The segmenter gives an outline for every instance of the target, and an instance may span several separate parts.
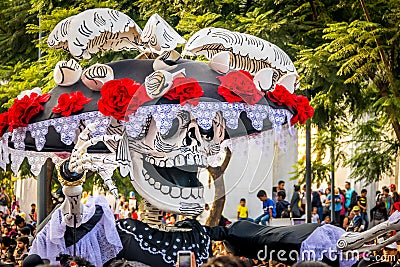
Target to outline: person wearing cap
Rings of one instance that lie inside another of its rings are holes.
[[[387,245],[383,248],[383,254],[382,261],[389,262],[391,262],[392,263],[397,261],[398,249],[397,244],[398,243],[394,242]]]
[[[349,225],[347,231],[350,232],[361,232],[362,220],[360,212],[360,207],[358,206],[354,206],[352,210],[352,211],[354,214],[354,216]]]
[[[395,202],[399,202],[400,200],[400,196],[397,191],[396,189],[396,185],[395,184],[391,184],[390,187],[391,196],[392,196],[394,204]]]

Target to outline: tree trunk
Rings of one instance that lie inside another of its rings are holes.
[[[46,197],[47,201],[46,206],[46,217],[50,214],[54,207],[52,200],[51,194],[52,186],[52,179],[55,166],[51,159],[47,159],[46,164],[47,171],[46,174],[46,182],[47,188]]]
[[[230,161],[231,157],[231,151],[226,147],[226,156],[221,166],[215,167],[208,167],[209,174],[213,181],[214,181],[215,191],[214,201],[210,211],[210,214],[206,222],[206,226],[218,226],[221,217],[225,202],[225,196],[224,173]]]

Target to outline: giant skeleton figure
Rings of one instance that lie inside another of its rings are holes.
[[[145,263],[154,266],[174,266],[178,250],[190,250],[195,252],[197,264],[201,264],[209,257],[211,240],[226,240],[235,254],[255,258],[259,257],[258,252],[267,246],[277,250],[291,251],[335,249],[338,240],[338,248],[344,251],[352,249],[363,251],[367,249],[376,249],[384,245],[366,248],[365,243],[390,230],[400,230],[400,217],[396,212],[389,221],[363,233],[346,234],[339,228],[311,224],[283,227],[266,227],[247,222],[238,222],[229,227],[202,227],[197,221],[189,219],[178,223],[174,231],[167,232],[156,225],[149,214],[147,223],[128,219],[119,221],[113,225],[111,212],[103,198],[94,199],[86,205],[80,203],[85,172],[91,171],[99,173],[112,193],[117,196],[118,192],[111,179],[114,170],[119,167],[121,175],[129,177],[134,187],[148,204],[148,209],[165,211],[184,215],[197,216],[204,209],[203,186],[198,179],[199,172],[209,165],[210,157],[220,153],[220,145],[225,139],[273,129],[280,131],[283,123],[290,124],[291,117],[300,115],[297,109],[264,97],[255,103],[229,103],[218,92],[220,81],[234,70],[245,70],[252,74],[251,82],[262,94],[275,91],[278,86],[282,86],[291,94],[299,87],[298,77],[292,61],[281,49],[266,41],[250,35],[214,28],[201,29],[189,39],[183,51],[183,55],[203,55],[211,61],[207,64],[182,59],[174,49],[185,42],[157,13],[151,17],[142,32],[132,19],[120,12],[108,9],[93,9],[65,19],[58,24],[49,36],[48,43],[51,48],[64,48],[76,59],[87,58],[98,51],[134,49],[142,52],[138,59],[115,62],[108,64],[95,64],[84,71],[74,59],[59,62],[54,71],[54,78],[58,85],[50,92],[51,98],[45,105],[45,111],[33,118],[33,125],[42,127],[33,132],[34,126],[30,126],[31,135],[25,137],[24,127],[3,136],[1,157],[5,153],[15,153],[24,148],[49,151],[72,151],[68,158],[58,164],[59,175],[66,198],[61,207],[55,211],[46,227],[38,234],[31,251],[45,257],[55,257],[57,253],[76,253],[93,261],[99,266],[116,256]],[[97,111],[97,100],[101,97],[99,92],[108,80],[128,78],[143,84],[149,100],[134,114],[129,114],[130,122],[103,116],[95,123],[91,123],[94,119],[87,114]],[[171,88],[176,77],[194,78],[199,82],[204,93],[198,106],[180,105],[163,97]],[[92,98],[80,113],[67,119],[52,116],[51,111],[61,94],[77,90]],[[60,134],[61,142],[56,138],[43,139],[46,134]],[[392,242],[399,239],[398,234],[386,242]],[[287,258],[286,263],[293,263],[296,259]],[[42,123],[52,117],[48,124]],[[64,124],[57,126],[62,119]]]

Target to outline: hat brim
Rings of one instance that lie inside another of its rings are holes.
[[[266,108],[275,111],[282,111],[279,116],[280,126],[286,123],[288,120],[287,116],[294,114],[294,111],[284,105],[277,105],[264,96],[256,105],[252,106],[242,103],[228,103],[222,96],[218,94],[218,88],[220,81],[216,78],[221,75],[209,68],[207,64],[201,62],[189,60],[179,60],[176,64],[176,66],[173,72],[185,69],[186,77],[191,77],[196,79],[202,87],[204,94],[200,99],[200,103],[213,104],[235,104],[234,108],[238,118],[238,123],[234,122],[234,126],[229,127],[228,125],[226,134],[227,138],[243,136],[271,129],[275,127],[267,113]],[[85,86],[80,79],[77,83],[70,86],[57,86],[50,91],[51,97],[44,105],[44,111],[34,117],[30,122],[31,125],[37,125],[44,122],[53,121],[67,121],[59,114],[52,113],[52,109],[58,104],[58,99],[62,94],[76,91],[80,91],[87,97],[92,99],[78,114],[72,114],[68,120],[73,120],[74,116],[81,114],[98,113],[98,102],[101,97],[100,92],[92,90]],[[37,142],[38,136],[33,136],[30,130],[25,132],[24,144],[25,150],[48,152],[52,152],[71,151],[74,143],[65,141],[61,135],[59,130],[55,129],[54,122],[46,128],[45,141],[38,150]],[[153,64],[154,60],[123,60],[107,64],[114,70],[114,79],[129,78],[139,83],[144,83],[146,77],[153,72]],[[147,102],[143,106],[143,110],[147,107],[167,105],[174,106],[179,109],[180,105],[178,100],[170,100],[164,97]],[[88,149],[89,151],[101,153],[109,151],[104,144],[100,143]],[[249,108],[258,109],[264,112],[262,119],[254,117],[260,115],[248,110]],[[10,147],[15,148],[14,143],[10,141]],[[76,129],[68,129],[69,133]],[[257,124],[257,129],[253,126]]]

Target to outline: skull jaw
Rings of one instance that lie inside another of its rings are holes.
[[[143,156],[135,152],[132,158],[133,164],[133,174],[134,178],[130,181],[139,194],[152,204],[155,207],[163,211],[188,216],[196,216],[203,212],[205,204],[204,198],[203,197],[204,189],[202,185],[194,187],[186,187],[173,184],[165,180],[160,176],[155,175],[144,167]]]

